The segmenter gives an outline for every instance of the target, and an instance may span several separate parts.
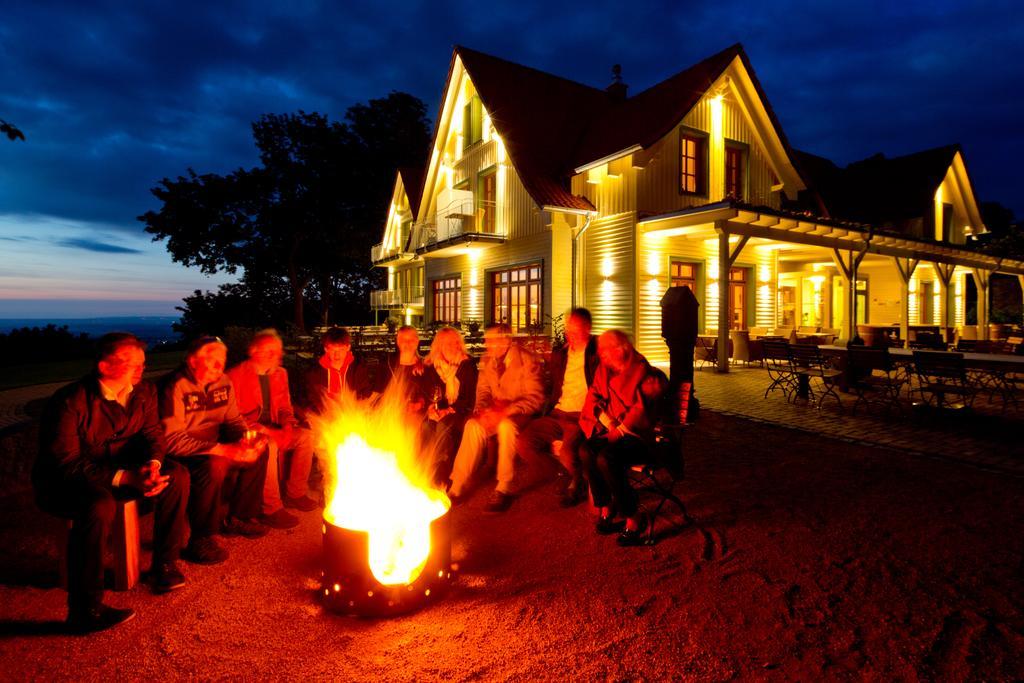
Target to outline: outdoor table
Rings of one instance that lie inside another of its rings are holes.
[[[1001,354],[962,352],[966,369],[1011,372],[1024,372],[1024,356]],[[887,349],[895,362],[906,363],[912,363],[915,350],[895,347]],[[823,354],[839,357],[845,360],[847,353],[846,346],[824,345],[819,347]],[[941,353],[936,351],[916,350],[920,353]]]

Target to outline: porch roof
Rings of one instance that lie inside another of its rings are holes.
[[[1024,275],[1024,261],[1000,258],[968,248],[912,238],[879,230],[870,225],[839,221],[797,214],[730,201],[724,201],[642,218],[637,222],[644,234],[665,236],[684,235],[710,224],[731,234],[780,242],[859,252],[967,267],[985,271]]]

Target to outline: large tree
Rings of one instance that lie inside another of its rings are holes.
[[[335,297],[353,314],[367,307],[367,293],[378,280],[369,263],[369,249],[379,234],[396,168],[403,165],[424,163],[429,136],[424,103],[409,95],[396,93],[348,109],[345,122],[333,122],[319,113],[264,115],[251,127],[262,165],[252,169],[240,169],[226,176],[190,173],[175,180],[165,178],[152,191],[163,206],[140,217],[156,240],[165,239],[173,259],[209,273],[244,271],[244,290],[254,297],[261,286],[286,281],[292,297],[292,323],[304,329],[306,298],[315,293],[321,320],[326,323]]]

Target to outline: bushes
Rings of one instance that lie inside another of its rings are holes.
[[[58,327],[52,324],[43,327],[25,327],[13,330],[7,334],[0,334],[0,367],[58,360],[89,358],[95,351],[94,343],[86,333],[76,335],[70,332],[67,326]]]

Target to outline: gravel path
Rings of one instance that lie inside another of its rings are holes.
[[[524,496],[505,516],[482,515],[485,490],[455,512],[455,557],[461,568],[450,595],[429,609],[388,621],[350,619],[323,613],[315,600],[321,525],[311,512],[299,528],[257,541],[230,540],[231,559],[217,568],[184,567],[190,585],[160,598],[141,587],[108,600],[137,609],[138,618],[114,631],[82,639],[56,634],[65,594],[54,588],[56,550],[48,533],[57,526],[22,501],[7,499],[0,513],[0,660],[6,680],[184,679],[449,680],[723,680],[738,679],[1008,680],[1024,678],[1024,533],[1024,480],[963,466],[707,413],[688,435],[688,478],[680,488],[698,524],[649,548],[619,549],[612,539],[596,536],[586,509],[560,510],[548,488]]]

